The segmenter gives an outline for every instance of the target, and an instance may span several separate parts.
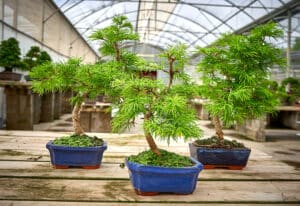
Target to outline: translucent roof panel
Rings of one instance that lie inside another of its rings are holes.
[[[196,46],[204,47],[214,42],[222,33],[229,32],[234,32],[245,27],[255,21],[295,0],[196,0],[100,0],[53,0],[56,4],[79,32],[96,51],[100,42],[90,41],[88,38],[92,31],[108,26],[115,15],[125,15],[132,23],[136,31],[140,36],[139,44],[147,44],[164,49],[169,45],[179,41],[186,44],[191,52]],[[298,35],[296,31],[293,32]]]

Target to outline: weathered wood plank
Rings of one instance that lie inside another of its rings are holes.
[[[129,176],[126,168],[120,168],[118,164],[107,163],[103,162],[100,169],[93,170],[71,169],[64,170],[62,169],[53,169],[50,162],[35,162],[13,161],[0,161],[0,177],[29,177],[52,178],[84,179],[128,179]],[[293,180],[300,180],[300,172],[283,163],[275,162],[275,165],[269,164],[270,165],[259,163],[261,164],[252,163],[250,162],[248,167],[240,171],[236,171],[220,169],[214,170],[204,170],[200,173],[199,180],[214,180],[218,179],[223,180]]]
[[[100,201],[141,202],[149,202],[156,203],[163,202],[167,203],[186,202],[192,203],[217,202],[231,203],[248,202],[262,203],[283,202],[292,202],[290,203],[300,202],[300,182],[272,182],[268,181],[262,182],[230,182],[218,181],[198,182],[197,187],[193,195],[185,195],[174,199],[174,195],[144,196],[139,196],[135,194],[129,181],[127,180],[117,180],[113,181],[105,180],[66,180],[44,179],[0,178],[0,200],[54,200],[72,201],[76,200],[85,201]]]
[[[37,155],[44,155],[48,153],[45,147],[46,144],[51,138],[32,137],[28,136],[27,137],[17,136],[12,137],[4,136],[5,137],[0,136],[0,153],[2,155],[6,155],[7,151],[16,151]],[[147,149],[147,144],[143,136],[139,135],[132,135],[126,136],[118,135],[121,137],[116,137],[116,135],[108,136],[106,140],[108,144],[108,148],[107,152],[118,153],[128,153],[128,155],[137,153],[143,151]],[[170,148],[165,142],[161,142],[157,141],[160,148],[179,153],[185,155],[189,155],[189,151],[188,144],[182,141],[172,143]],[[254,149],[253,148],[249,159],[269,159],[273,157],[260,150]],[[41,153],[37,154],[40,149]],[[15,154],[11,156],[16,156]],[[39,132],[35,132],[35,134]]]
[[[48,206],[124,206],[146,206],[156,206],[159,204],[155,203],[140,203],[120,202],[116,203],[110,202],[69,202],[47,201],[9,201],[5,200],[1,201],[0,199],[0,205],[3,206],[43,206],[47,205]],[[240,203],[238,204],[226,204],[226,206],[241,206],[239,205],[246,206],[274,206],[274,204],[256,204]],[[225,204],[223,203],[204,203],[202,204],[200,203],[196,205],[215,206],[222,206]],[[183,205],[182,203],[161,203],[161,205],[166,206],[174,206]],[[299,206],[299,204],[293,204],[288,203],[284,204],[276,204],[276,206]],[[195,204],[184,203],[184,205],[185,206],[195,206]]]

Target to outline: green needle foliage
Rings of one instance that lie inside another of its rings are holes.
[[[124,43],[130,41],[135,41],[139,39],[139,36],[133,30],[133,26],[128,20],[126,16],[115,16],[112,21],[112,23],[110,26],[94,31],[90,37],[93,40],[98,40],[102,41],[99,50],[102,55],[109,56],[113,56],[117,62],[123,62],[125,67],[133,64],[136,60],[136,56],[122,48]]]
[[[131,126],[138,115],[143,114],[144,118],[143,126],[145,135],[149,145],[153,152],[160,155],[160,153],[152,137],[154,137],[166,140],[169,144],[171,139],[176,140],[181,137],[187,140],[191,138],[196,138],[201,136],[202,132],[196,124],[196,117],[194,112],[189,103],[189,98],[194,95],[196,95],[193,85],[188,80],[187,76],[184,72],[183,68],[186,61],[186,50],[184,45],[180,44],[169,48],[165,52],[161,54],[161,57],[166,59],[167,65],[166,63],[167,68],[162,70],[169,75],[170,81],[168,85],[163,84],[161,81],[148,78],[134,78],[128,81],[123,85],[123,89],[121,93],[123,100],[119,106],[119,110],[113,121],[113,131],[120,131]],[[173,80],[178,79],[180,83],[173,85]],[[157,70],[156,66],[149,70]]]
[[[66,91],[71,90],[74,94],[72,101],[73,105],[74,103],[73,116],[74,131],[76,135],[82,135],[84,132],[80,126],[79,117],[80,108],[83,101],[86,97],[93,99],[100,93],[103,93],[111,87],[110,85],[116,76],[121,77],[123,76],[118,70],[115,62],[109,62],[101,64],[82,64],[79,59],[71,59],[64,63],[54,63],[48,62],[38,66],[33,69],[30,73],[30,75],[34,80],[32,85],[33,91],[42,94],[55,91]]]
[[[196,124],[196,117],[193,109],[190,108],[189,100],[191,96],[195,96],[196,88],[190,81],[190,77],[184,73],[184,66],[188,59],[186,51],[186,46],[181,44],[171,47],[160,55],[163,60],[165,69],[160,66],[140,58],[135,54],[125,50],[122,45],[129,41],[135,41],[139,39],[138,35],[134,33],[132,25],[125,16],[115,16],[111,25],[102,29],[93,32],[90,38],[94,40],[101,40],[100,51],[103,54],[114,58],[110,61],[118,63],[118,69],[123,75],[118,77],[110,84],[111,86],[106,93],[114,97],[114,103],[119,110],[113,120],[113,131],[118,132],[131,127],[134,123],[136,117],[142,114],[144,117],[143,128],[146,139],[151,150],[157,155],[161,153],[152,137],[161,138],[169,143],[171,139],[178,140],[176,139],[182,136],[185,140],[201,136],[201,131]],[[161,70],[168,74],[170,81],[167,86],[160,81],[145,77],[141,74],[146,71],[156,71]],[[178,80],[179,84],[174,85],[174,80]]]
[[[282,36],[282,31],[276,27],[275,23],[270,23],[265,25],[256,27],[247,35],[237,35],[231,34],[225,35],[210,47],[198,50],[204,56],[198,67],[199,71],[203,74],[202,78],[203,84],[200,89],[203,97],[209,99],[209,103],[206,107],[214,119],[218,137],[223,139],[223,135],[220,120],[226,125],[231,125],[237,123],[241,123],[245,120],[258,118],[267,113],[272,113],[279,102],[278,96],[272,92],[271,88],[273,83],[269,80],[270,70],[274,65],[284,66],[284,60],[280,50],[267,41],[268,39]]]

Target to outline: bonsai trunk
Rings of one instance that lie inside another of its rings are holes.
[[[80,135],[84,134],[84,132],[80,124],[79,114],[80,114],[81,105],[80,103],[76,103],[73,109],[72,114],[72,118],[73,122],[74,132],[76,135]]]
[[[213,116],[213,121],[217,137],[221,140],[225,139],[224,138],[224,134],[222,130],[222,128],[219,117],[217,116]]]
[[[160,152],[151,134],[144,128],[144,133],[148,144],[150,148],[156,155],[160,155]],[[144,121],[149,121],[149,119],[150,119],[152,115],[150,111],[147,111],[145,115],[144,116]]]
[[[168,88],[170,88],[172,86],[174,77],[173,64],[175,60],[175,59],[170,57],[169,60],[169,81]]]
[[[117,43],[114,43],[114,46],[116,54],[116,61],[119,62],[120,62],[120,51],[119,47]]]
[[[8,72],[12,72],[13,68],[9,67],[5,67],[5,70],[3,71]]]

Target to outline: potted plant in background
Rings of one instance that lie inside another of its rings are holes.
[[[157,71],[159,67],[156,64],[148,62],[127,51],[122,47],[124,42],[132,40],[137,40],[138,36],[133,31],[132,25],[125,16],[115,16],[112,25],[96,31],[92,34],[91,38],[95,40],[103,40],[100,50],[102,53],[113,57],[112,61],[117,62],[118,67],[124,76],[116,76],[115,80],[111,83],[112,87],[108,91],[113,98],[112,99],[117,111],[112,123],[113,131],[122,131],[131,126],[139,115],[143,114],[143,127],[146,140],[150,149],[139,154],[131,156],[126,159],[126,164],[129,170],[130,178],[133,186],[138,195],[152,195],[164,193],[189,194],[193,192],[196,186],[198,175],[203,166],[196,160],[163,150],[159,149],[156,144],[154,138],[155,137],[166,140],[169,144],[171,140],[176,140],[180,137],[187,139],[201,136],[201,132],[196,123],[196,117],[189,105],[189,98],[195,90],[188,77],[183,71],[185,63],[187,59],[184,45],[179,45],[172,47],[161,55],[166,58],[169,68],[162,70],[169,75],[170,80],[168,85],[163,84],[161,81],[146,77],[142,77],[141,72],[148,71]],[[182,80],[181,84],[173,85],[175,79]]]
[[[281,90],[283,94],[282,100],[284,104],[290,105],[294,105],[299,106],[300,104],[300,80],[292,77],[288,77],[281,82]]]
[[[18,81],[21,79],[22,75],[17,73],[14,73],[12,69],[20,67],[22,66],[21,61],[21,56],[20,58],[21,52],[19,47],[19,43],[15,38],[11,37],[11,38],[2,41],[0,45],[0,66],[4,67],[5,71],[0,72],[0,80],[7,80]]]
[[[64,63],[55,63],[47,62],[36,67],[30,72],[30,76],[34,79],[32,85],[33,91],[40,94],[55,91],[62,91],[71,90],[74,94],[72,101],[74,105],[72,116],[74,130],[74,134],[69,136],[64,137],[48,142],[46,146],[50,153],[52,165],[56,168],[80,167],[88,169],[92,169],[99,168],[102,158],[103,153],[107,148],[107,144],[101,139],[94,137],[87,136],[84,132],[80,124],[79,118],[82,101],[87,97],[94,98],[100,93],[103,92],[103,88],[111,82],[114,77],[109,74],[119,74],[113,62],[102,64],[83,64],[77,59],[71,59]]]
[[[29,50],[26,54],[23,60],[23,67],[22,69],[29,72],[35,67],[48,61],[52,62],[50,55],[45,51],[41,51],[39,47],[37,46],[31,46]],[[25,75],[25,79],[28,81],[32,80],[31,79],[29,75]]]
[[[202,96],[208,99],[208,103],[205,106],[212,118],[216,133],[216,136],[208,139],[197,140],[190,144],[190,154],[204,164],[204,168],[218,168],[241,169],[246,166],[250,152],[250,148],[245,148],[243,144],[237,142],[224,139],[224,134],[222,129],[222,125],[228,126],[241,123],[246,120],[252,119],[256,119],[263,116],[267,113],[271,113],[275,111],[275,107],[279,104],[278,95],[272,92],[270,88],[272,81],[269,80],[270,70],[275,65],[283,66],[284,60],[281,54],[281,50],[277,48],[267,41],[271,38],[276,38],[282,36],[282,31],[278,29],[274,23],[270,23],[265,25],[256,27],[247,35],[237,35],[233,34],[225,35],[214,43],[211,47],[204,48],[199,50],[203,57],[199,65],[199,70],[202,74],[202,79],[203,85],[200,86]]]

